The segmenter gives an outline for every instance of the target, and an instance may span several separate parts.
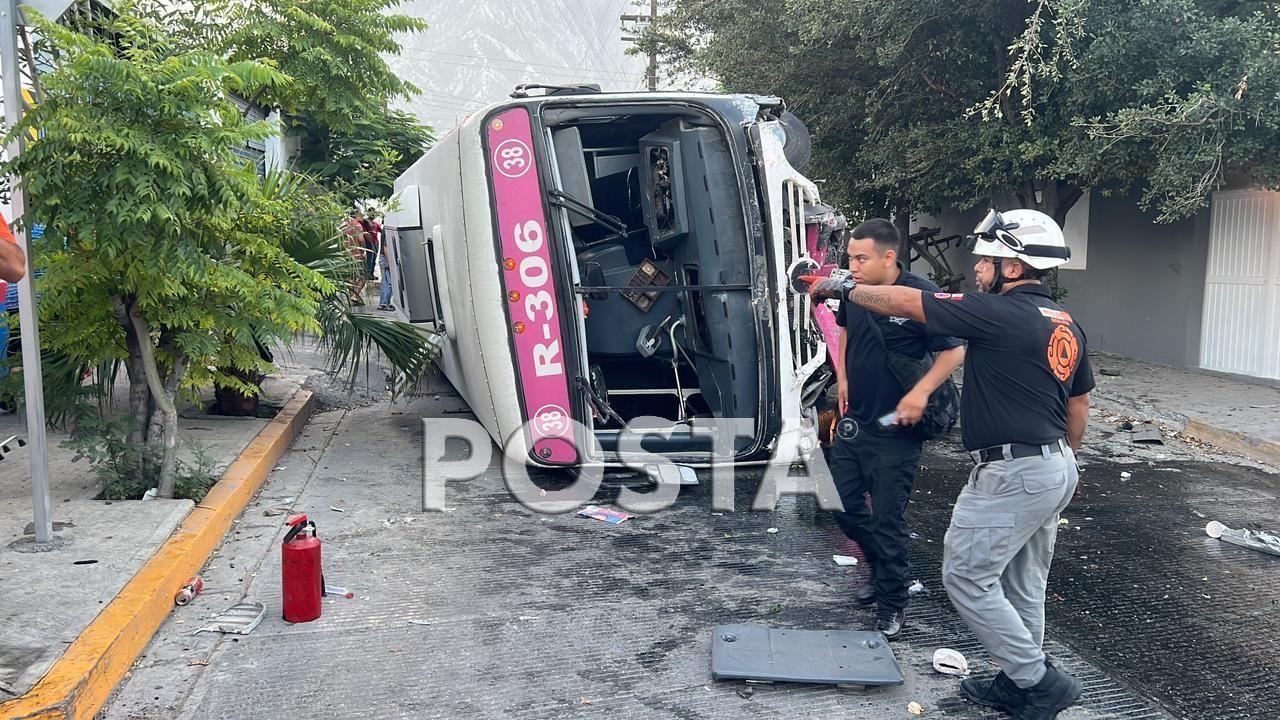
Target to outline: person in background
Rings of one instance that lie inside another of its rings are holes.
[[[16,283],[24,277],[26,272],[26,258],[22,249],[18,244],[9,227],[7,221],[0,217],[0,279],[7,283]]]
[[[375,225],[376,221],[373,218],[372,211],[366,210],[361,219],[361,224],[363,231],[362,240],[365,253],[363,257],[365,281],[372,280],[375,276],[374,270],[377,262],[378,248],[378,236],[380,229],[380,225]]]
[[[7,363],[9,338],[8,308],[9,284],[19,282],[26,274],[26,258],[22,249],[18,244],[9,227],[7,220],[0,216],[0,298],[5,298],[5,312],[0,325],[0,377],[7,375],[9,371]]]
[[[342,227],[345,245],[348,249],[353,259],[354,266],[349,293],[350,302],[354,305],[363,305],[362,294],[367,280],[364,269],[364,228],[361,221],[363,216],[361,211],[357,209],[352,209],[347,220]]]
[[[396,307],[391,303],[392,291],[391,279],[389,267],[391,261],[390,248],[385,232],[381,224],[374,218],[373,222],[379,241],[379,273],[381,281],[381,288],[378,309],[386,311],[394,311]]]

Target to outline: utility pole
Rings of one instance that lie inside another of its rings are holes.
[[[36,301],[34,260],[27,230],[17,224],[25,213],[25,198],[21,178],[10,177],[11,209],[14,236],[25,253],[27,265],[25,276],[18,284],[24,387],[33,502],[35,546],[46,549],[55,546],[52,530],[41,359]],[[33,0],[29,2],[14,0],[0,0],[0,79],[2,83],[5,123],[8,128],[14,127],[22,118],[24,101],[18,35],[21,22],[20,5],[37,9],[47,17],[56,18],[66,10],[71,0]],[[9,159],[18,158],[24,139],[18,135],[7,150]],[[37,69],[30,66],[29,72],[34,79]]]
[[[658,17],[658,0],[650,0],[650,15],[626,14],[619,16],[625,30],[633,33],[646,25],[653,23]],[[647,84],[649,92],[655,92],[657,88],[657,53],[651,50],[648,54]],[[637,42],[637,37],[633,34],[621,37],[623,41],[633,43]],[[629,23],[634,23],[630,27],[626,26]]]

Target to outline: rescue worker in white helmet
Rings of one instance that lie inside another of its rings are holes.
[[[1085,335],[1078,324],[1055,302],[1041,278],[1071,258],[1062,231],[1050,217],[1035,210],[991,211],[974,230],[972,252],[979,257],[975,269],[979,294],[926,293],[901,286],[863,287],[849,280],[807,277],[811,296],[841,297],[875,312],[920,320],[931,334],[959,337],[968,340],[961,405],[962,440],[975,465],[955,504],[944,547],[943,582],[956,609],[1002,670],[993,680],[965,679],[960,691],[972,701],[1010,713],[1018,720],[1049,720],[1078,700],[1083,690],[1080,681],[1048,663],[1043,650],[1045,592],[1060,514],[1073,497],[1079,478],[1075,456],[1084,435],[1094,381],[1088,360]]]

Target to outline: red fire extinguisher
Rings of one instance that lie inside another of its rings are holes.
[[[283,617],[285,621],[296,623],[309,622],[321,616],[321,600],[324,590],[321,562],[321,544],[316,534],[316,524],[308,519],[306,514],[299,514],[289,518],[287,523],[290,527],[282,542],[282,595]]]

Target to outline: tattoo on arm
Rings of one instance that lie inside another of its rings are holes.
[[[858,286],[850,293],[849,298],[852,302],[872,310],[883,312],[887,312],[891,302],[890,297],[886,294],[874,289],[870,289]]]

